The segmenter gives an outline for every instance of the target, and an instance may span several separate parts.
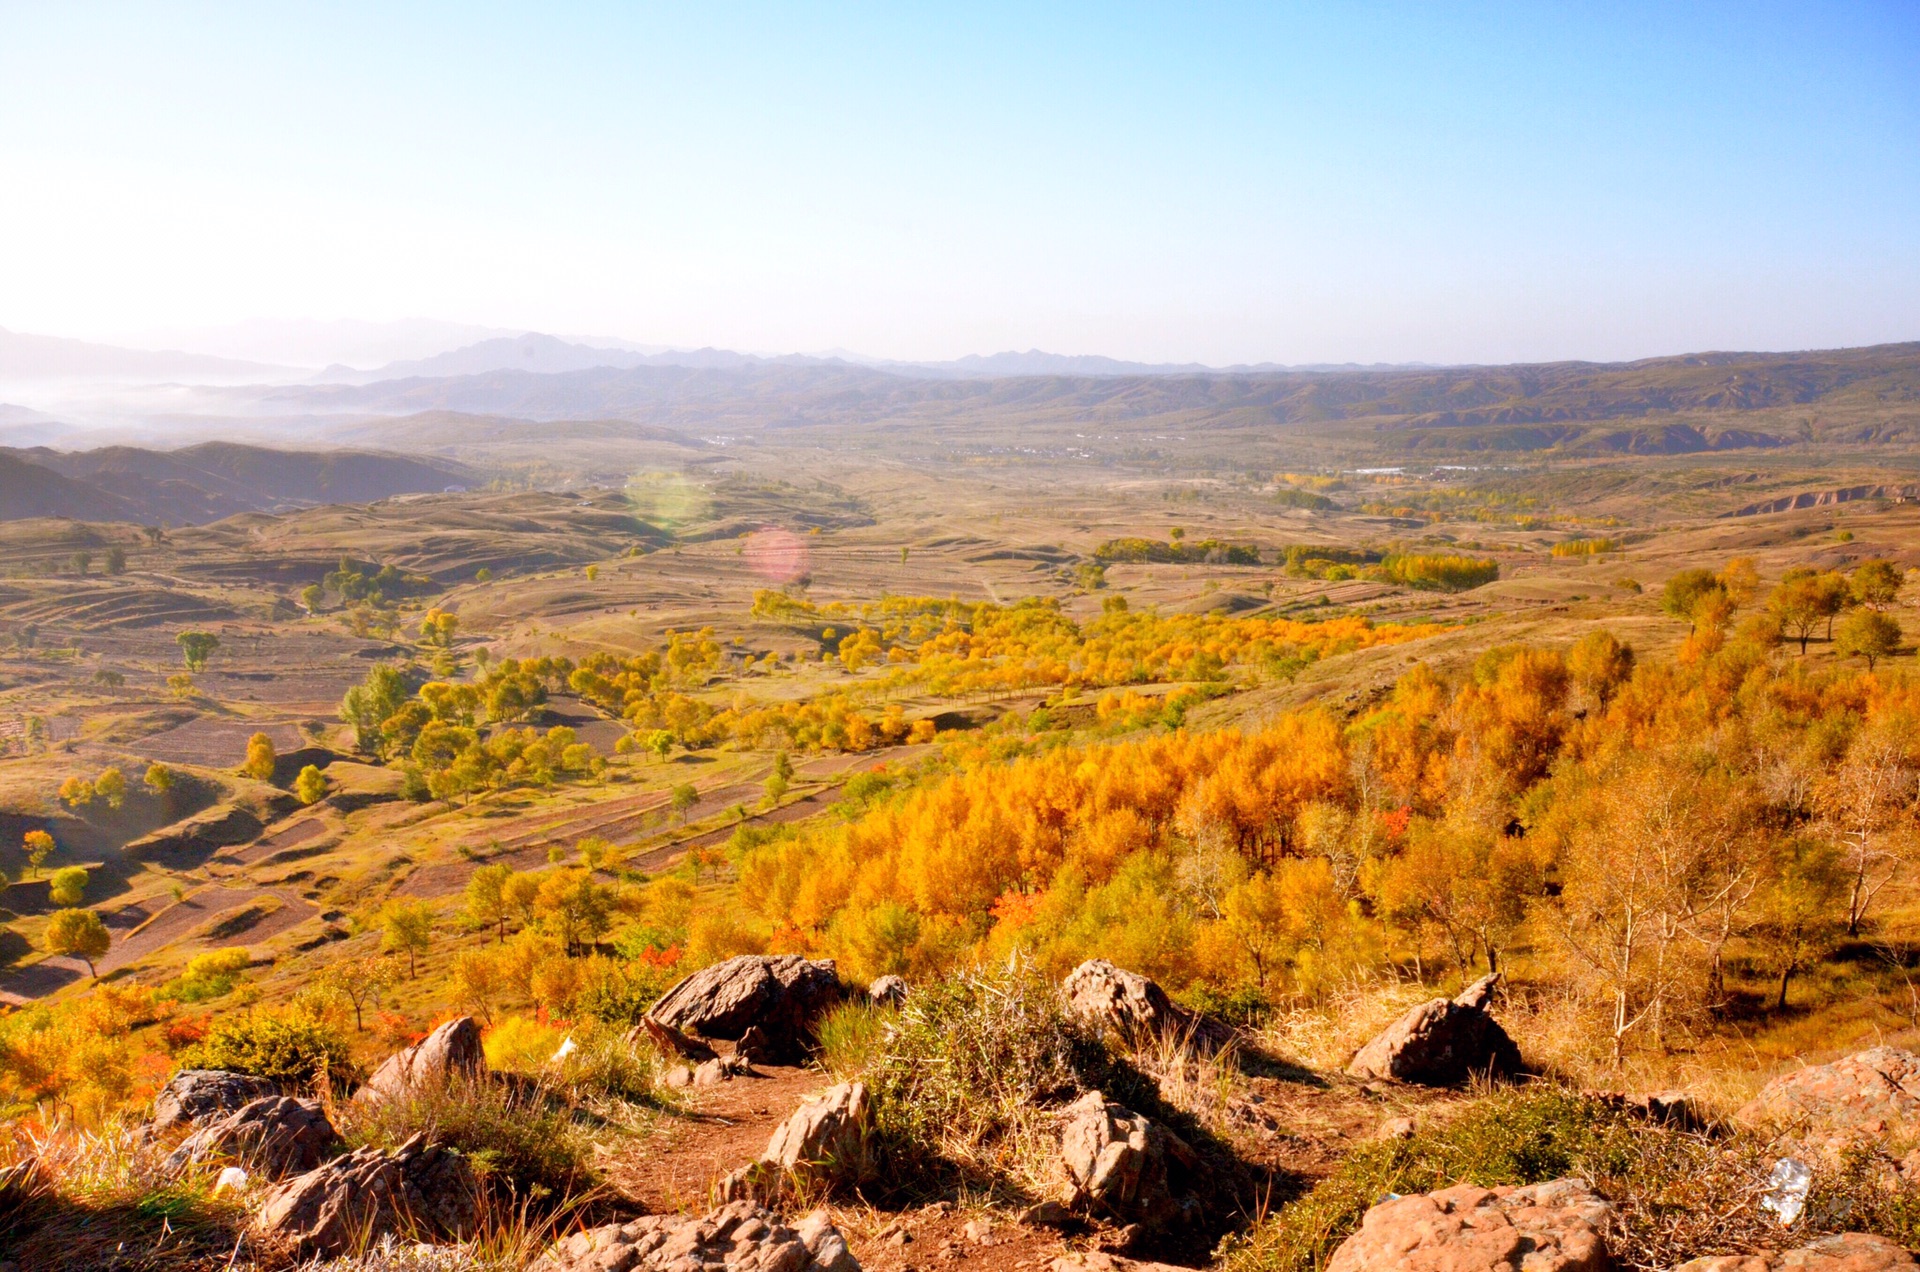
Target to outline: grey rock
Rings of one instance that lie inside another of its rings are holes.
[[[647,1216],[625,1224],[609,1225],[572,1236],[556,1244],[531,1266],[530,1272],[719,1272],[861,1272],[841,1235],[823,1213],[812,1213],[789,1226],[751,1202],[737,1200],[703,1217],[673,1214]]]
[[[695,973],[671,988],[648,1012],[649,1017],[671,1028],[711,1039],[738,1041],[755,1027],[764,1040],[764,1049],[757,1057],[773,1063],[800,1063],[813,1040],[813,1022],[844,995],[832,960],[809,960],[796,955],[771,956],[741,955]]]
[[[439,1026],[420,1042],[389,1057],[356,1095],[357,1099],[371,1100],[403,1096],[422,1084],[442,1083],[455,1076],[484,1077],[487,1071],[480,1028],[471,1016],[462,1016]]]
[[[221,1070],[194,1070],[177,1072],[156,1096],[150,1128],[156,1132],[181,1123],[193,1123],[208,1116],[233,1112],[255,1100],[278,1093],[277,1084],[263,1077]]]
[[[1072,1203],[1076,1209],[1098,1213],[1124,1223],[1139,1223],[1151,1228],[1165,1228],[1188,1216],[1193,1204],[1176,1184],[1176,1171],[1193,1169],[1199,1164],[1189,1145],[1164,1127],[1092,1090],[1063,1111],[1060,1157],[1074,1188]]]
[[[263,1200],[257,1223],[262,1232],[289,1245],[299,1255],[342,1253],[364,1238],[376,1239],[390,1232],[416,1232],[457,1239],[473,1230],[477,1209],[476,1180],[466,1159],[447,1147],[428,1143],[423,1132],[389,1153],[369,1146],[346,1154],[276,1187]]]
[[[319,1102],[272,1095],[254,1101],[233,1112],[202,1121],[167,1159],[167,1166],[176,1171],[191,1163],[218,1157],[232,1158],[273,1180],[319,1168],[338,1136]]]
[[[1157,983],[1140,974],[1122,969],[1102,958],[1083,962],[1063,981],[1062,990],[1070,1010],[1091,1024],[1114,1034],[1130,1047],[1148,1046],[1170,1040],[1185,1047],[1211,1052],[1228,1042],[1227,1032],[1174,1004]]]
[[[1429,1086],[1455,1086],[1474,1076],[1506,1077],[1521,1073],[1524,1068],[1518,1048],[1491,1015],[1488,1007],[1499,976],[1486,976],[1452,999],[1435,999],[1412,1009],[1360,1050],[1346,1068],[1349,1075],[1366,1079],[1389,1079]]]
[[[877,1006],[897,1008],[904,1005],[908,992],[907,982],[901,977],[896,975],[886,975],[878,978],[869,985],[868,994],[870,1001]]]

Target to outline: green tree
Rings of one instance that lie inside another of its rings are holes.
[[[364,1005],[377,1004],[395,978],[395,969],[390,959],[372,955],[330,962],[320,972],[319,981],[322,986],[347,1000],[353,1008],[357,1033],[364,1030],[362,1015]]]
[[[80,958],[87,963],[91,975],[97,980],[98,974],[95,964],[110,948],[110,934],[98,915],[87,909],[64,909],[55,913],[49,921],[44,936],[44,947],[48,953],[57,956]]]
[[[1776,1008],[1786,1009],[1791,977],[1833,951],[1844,932],[1848,880],[1844,862],[1833,846],[1812,839],[1794,838],[1781,845],[1758,901],[1758,918],[1750,934],[1763,960],[1777,975]]]
[[[1850,580],[1850,586],[1855,603],[1878,609],[1889,607],[1895,603],[1904,581],[1903,573],[1890,560],[1874,559],[1863,563],[1854,570]]]
[[[550,872],[538,890],[536,907],[546,931],[562,941],[569,953],[596,942],[610,927],[613,896],[611,889],[595,882],[589,870],[577,867]]]
[[[1806,653],[1808,643],[1822,621],[1823,598],[1811,571],[1790,572],[1769,596],[1768,611],[1778,623],[1783,634],[1799,643],[1802,656]]]
[[[318,584],[310,584],[301,590],[299,595],[303,607],[310,614],[317,614],[324,599],[324,589]]]
[[[1670,616],[1696,626],[1702,603],[1725,594],[1724,585],[1715,573],[1703,568],[1688,568],[1675,573],[1663,588],[1660,602],[1662,610]]]
[[[302,804],[309,805],[316,803],[327,795],[330,784],[325,774],[317,766],[309,764],[303,767],[295,779],[293,789],[296,796]]]
[[[154,762],[146,769],[142,783],[157,796],[165,796],[171,789],[175,780],[171,770],[161,763]]]
[[[1861,608],[1849,615],[1839,626],[1835,639],[1835,651],[1843,657],[1859,656],[1866,659],[1870,672],[1880,658],[1890,656],[1897,651],[1902,635],[1898,622],[1888,614],[1873,609]]]
[[[176,642],[181,649],[185,665],[189,672],[197,673],[204,670],[208,660],[220,645],[219,637],[211,633],[200,631],[182,631],[176,637]]]
[[[106,569],[109,574],[117,576],[125,573],[127,565],[127,558],[124,549],[114,546],[109,548],[106,554]]]
[[[76,573],[81,576],[86,576],[89,572],[92,561],[92,553],[83,549],[72,554],[71,560]]]
[[[273,776],[277,757],[271,737],[263,732],[255,732],[247,743],[245,758],[241,767],[242,774],[260,781],[269,781]]]
[[[23,847],[30,870],[37,872],[42,866],[55,847],[55,841],[49,832],[42,829],[27,831],[23,837]]]
[[[383,727],[408,701],[413,694],[404,675],[395,667],[382,664],[371,669],[362,684],[349,689],[343,699],[340,712],[342,720],[355,728],[357,749],[370,754],[387,754],[390,740],[383,733]]]
[[[49,897],[54,904],[64,907],[78,906],[82,901],[89,882],[89,874],[85,869],[77,866],[71,866],[55,871],[50,880]]]
[[[424,642],[433,647],[441,649],[449,649],[458,630],[459,622],[457,615],[436,607],[429,610],[420,622],[419,631]]]
[[[507,885],[514,874],[507,865],[495,863],[478,867],[470,878],[465,891],[465,912],[470,921],[479,926],[497,928],[497,941],[504,942],[507,920],[512,909],[507,896]]]
[[[670,799],[671,808],[676,818],[684,822],[688,813],[698,802],[700,797],[697,788],[690,782],[673,787]]]
[[[110,809],[119,809],[124,805],[127,789],[127,782],[124,774],[118,767],[109,767],[101,772],[93,781],[95,796],[104,799]]]
[[[530,925],[536,921],[538,896],[541,885],[541,874],[533,872],[516,872],[502,882],[502,902],[511,913],[519,915],[523,924]]]
[[[417,960],[428,952],[432,942],[435,917],[431,905],[424,901],[392,901],[381,911],[382,949],[391,953],[404,953],[408,959],[409,979],[417,979]]]

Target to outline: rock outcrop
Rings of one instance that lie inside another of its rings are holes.
[[[738,1042],[752,1029],[759,1029],[761,1049],[756,1057],[775,1063],[801,1062],[813,1040],[813,1022],[844,995],[833,961],[811,960],[795,955],[771,956],[741,955],[692,974],[669,990],[647,1013],[660,1024],[704,1038]]]
[[[177,1072],[156,1096],[150,1128],[157,1132],[182,1123],[195,1123],[209,1116],[231,1113],[256,1100],[278,1094],[276,1084],[264,1077],[221,1070],[190,1069]]]
[[[405,1096],[420,1085],[445,1081],[454,1076],[481,1077],[488,1073],[480,1027],[472,1017],[462,1016],[440,1025],[419,1042],[391,1056],[382,1063],[355,1098],[371,1100]]]
[[[1193,1014],[1178,1007],[1152,979],[1120,968],[1103,958],[1081,963],[1064,981],[1061,989],[1070,1009],[1089,1023],[1115,1034],[1130,1047],[1141,1047],[1167,1040],[1214,1051],[1225,1041],[1220,1032]]]
[[[821,1213],[810,1214],[790,1227],[752,1202],[732,1202],[704,1217],[671,1214],[647,1216],[625,1224],[610,1225],[565,1238],[533,1264],[530,1272],[643,1272],[647,1270],[725,1269],[729,1272],[861,1272],[839,1231]]]
[[[1524,1071],[1519,1049],[1490,1014],[1489,1006],[1499,975],[1486,976],[1452,999],[1435,999],[1412,1009],[1360,1050],[1346,1067],[1349,1075],[1367,1079],[1389,1079],[1429,1086],[1455,1086],[1473,1076],[1509,1077]]]
[[[300,1255],[337,1255],[361,1240],[396,1232],[459,1238],[473,1229],[476,1213],[476,1180],[465,1158],[419,1134],[389,1153],[369,1146],[340,1157],[278,1186],[263,1199],[257,1223],[263,1233],[290,1246]]]
[[[857,1081],[837,1085],[802,1102],[798,1109],[777,1127],[760,1159],[764,1164],[786,1171],[825,1171],[837,1177],[858,1178],[867,1170],[867,1140],[871,1111],[866,1084]]]
[[[869,985],[868,992],[869,1000],[876,1006],[898,1008],[904,1005],[908,991],[907,981],[897,975],[885,975],[876,979]]]
[[[807,1099],[775,1130],[758,1160],[732,1173],[721,1183],[721,1195],[728,1200],[769,1199],[793,1182],[835,1184],[856,1183],[868,1177],[871,1170],[868,1140],[872,1108],[864,1082],[842,1083]]]
[[[1920,1054],[1892,1047],[1876,1047],[1825,1065],[1812,1066],[1774,1078],[1735,1116],[1745,1123],[1832,1135],[1862,1130],[1906,1132],[1920,1130]]]
[[[1073,1187],[1072,1205],[1077,1209],[1099,1213],[1123,1223],[1137,1223],[1149,1228],[1164,1228],[1188,1216],[1194,1204],[1182,1195],[1178,1174],[1194,1169],[1199,1161],[1189,1146],[1166,1128],[1092,1090],[1062,1111],[1061,1160]]]
[[[232,1112],[202,1121],[168,1158],[167,1165],[174,1170],[208,1158],[230,1157],[272,1180],[318,1168],[339,1137],[318,1101],[268,1095]]]
[[[1605,1272],[1613,1266],[1603,1237],[1612,1215],[1611,1207],[1582,1180],[1564,1179],[1526,1187],[1493,1189],[1463,1186],[1384,1201],[1368,1210],[1359,1230],[1342,1242],[1327,1265],[1327,1272],[1522,1272]]]
[[[1851,1233],[1825,1237],[1787,1252],[1752,1255],[1719,1256],[1693,1259],[1678,1266],[1672,1272],[1900,1272],[1920,1266],[1908,1251],[1888,1239],[1874,1235]]]

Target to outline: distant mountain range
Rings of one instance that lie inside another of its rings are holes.
[[[909,362],[871,358],[852,353],[759,355],[714,348],[689,350],[576,343],[536,332],[485,340],[427,358],[393,362],[369,371],[332,365],[314,379],[320,382],[367,384],[390,380],[480,374],[506,370],[551,374],[604,368],[675,367],[702,369],[742,369],[763,366],[858,367],[911,378],[958,378],[985,379],[1036,375],[1085,377],[1260,373],[1295,370],[1360,369],[1349,367],[1283,367],[1276,364],[1219,368],[1197,364],[1148,364],[1095,356],[1058,355],[1037,350],[968,356],[952,361]]]
[[[170,525],[202,524],[241,512],[328,503],[367,502],[402,494],[434,492],[475,482],[475,474],[460,465],[372,451],[288,451],[214,441],[170,452],[120,446],[66,453],[45,448],[0,449],[0,521],[46,516]]]
[[[172,350],[137,350],[64,338],[24,334],[0,329],[0,383],[45,380],[145,382],[243,383],[286,378],[294,369]]]
[[[548,371],[505,369],[460,375],[418,375],[357,385],[296,385],[232,391],[229,409],[279,415],[405,414],[448,411],[536,420],[622,419],[699,434],[840,424],[936,425],[959,436],[970,423],[1099,426],[1137,431],[1215,425],[1314,426],[1371,438],[1370,444],[1410,450],[1616,450],[1658,453],[1777,446],[1842,427],[1857,441],[1910,437],[1920,410],[1920,343],[1812,353],[1770,354],[1714,353],[1613,364],[1567,363],[1494,367],[1020,376],[947,378],[833,362],[750,360],[702,368],[658,363]],[[1758,411],[1769,413],[1763,425],[1741,422]],[[557,360],[560,352],[542,347],[537,356]]]

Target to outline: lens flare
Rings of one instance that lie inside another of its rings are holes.
[[[792,582],[806,573],[808,556],[805,544],[799,537],[782,528],[768,526],[756,531],[747,537],[744,547],[744,554],[748,567],[760,577],[782,584]]]
[[[679,474],[667,472],[634,473],[625,484],[624,493],[637,515],[644,520],[671,533],[706,517],[712,504],[705,490]]]

